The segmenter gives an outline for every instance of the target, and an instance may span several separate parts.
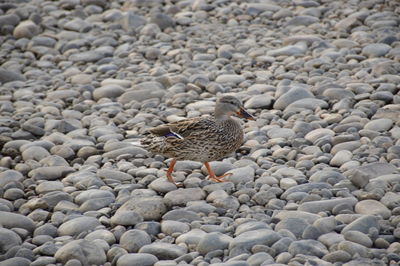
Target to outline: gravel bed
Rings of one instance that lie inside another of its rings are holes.
[[[59,0],[19,0],[0,3],[0,266],[85,265],[148,266],[196,265],[200,266],[317,265],[399,265],[400,255],[400,2],[390,0],[269,0],[263,1],[217,0]],[[212,114],[216,98],[225,93],[234,94],[257,119],[243,122],[245,141],[236,153],[211,165],[217,175],[232,173],[227,182],[217,184],[206,179],[207,170],[199,162],[181,161],[177,163],[173,179],[184,184],[184,188],[178,188],[166,180],[165,171],[170,159],[155,155],[133,144],[148,128],[185,118]]]

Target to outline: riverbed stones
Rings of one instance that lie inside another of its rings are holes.
[[[129,0],[125,1],[85,0],[41,1],[14,1],[0,5],[0,126],[0,260],[6,265],[177,265],[260,265],[264,264],[301,265],[325,265],[342,263],[348,265],[395,265],[400,261],[398,239],[400,160],[399,34],[398,5],[396,1],[277,1],[273,2]],[[202,162],[179,160],[172,174],[180,187],[166,180],[165,172],[172,159],[148,152],[139,142],[150,128],[184,119],[213,115],[216,99],[225,93],[238,97],[256,121],[249,121],[236,117],[244,130],[243,143],[236,151],[210,164],[217,177],[226,174],[222,183],[207,179],[208,172]]]

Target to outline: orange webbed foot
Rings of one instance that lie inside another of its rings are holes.
[[[221,182],[225,182],[227,181],[223,179],[227,176],[231,176],[233,174],[231,173],[226,173],[226,174],[219,176],[212,175],[214,176],[209,175],[208,178],[208,179],[221,183]]]

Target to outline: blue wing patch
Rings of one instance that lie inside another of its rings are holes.
[[[179,139],[183,139],[183,137],[177,133],[172,131],[169,131],[171,132],[163,136],[168,137],[174,137]]]

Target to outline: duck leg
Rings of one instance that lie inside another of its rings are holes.
[[[172,173],[175,165],[177,161],[178,160],[174,159],[170,162],[169,168],[166,170],[166,174],[168,181],[174,184],[178,187],[182,187],[182,184],[178,183],[175,182],[172,176]]]
[[[225,182],[225,180],[223,180],[224,177],[232,175],[232,173],[227,173],[221,176],[216,176],[212,169],[211,168],[208,162],[205,162],[204,164],[206,167],[209,174],[208,179],[218,182]]]
[[[166,170],[166,174],[168,181],[169,181],[175,184],[175,181],[173,180],[172,173],[175,165],[177,161],[178,160],[174,159],[170,162],[169,168]]]

